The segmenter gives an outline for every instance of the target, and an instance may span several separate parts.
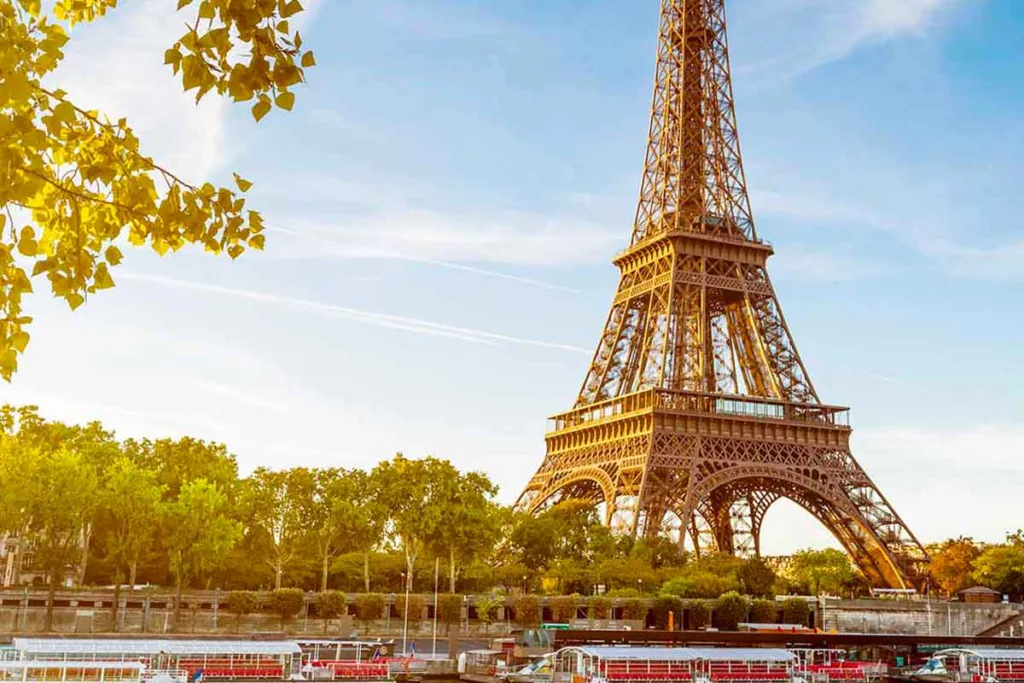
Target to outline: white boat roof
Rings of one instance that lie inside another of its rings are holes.
[[[113,669],[120,670],[130,669],[135,670],[141,670],[146,667],[142,663],[130,661],[117,662],[92,660],[75,661],[71,660],[52,661],[46,660],[17,660],[15,661],[0,661],[0,670],[15,670],[39,668],[63,668],[67,669],[84,668],[109,670]]]
[[[19,637],[12,640],[15,649],[29,655],[98,653],[107,654],[141,655],[161,653],[183,655],[222,654],[265,654],[269,655],[302,654],[299,645],[293,641],[199,640],[137,639],[69,639],[25,638]]]
[[[566,648],[562,651],[576,651],[594,657],[612,660],[640,660],[663,661],[694,661],[701,659],[693,648],[643,647],[615,646],[579,646]]]
[[[965,653],[976,656],[983,659],[993,660],[1014,661],[1024,661],[1024,649],[971,648],[953,648],[934,652],[935,656]]]
[[[581,652],[590,656],[610,660],[684,661],[730,661],[787,662],[795,660],[795,656],[786,650],[769,648],[719,648],[657,647],[591,646],[568,647],[564,650]]]

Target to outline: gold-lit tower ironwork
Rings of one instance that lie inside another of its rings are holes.
[[[545,460],[520,497],[519,508],[534,511],[566,499],[589,500],[603,508],[606,523],[632,534],[674,533],[681,542],[688,534],[696,551],[718,551],[758,556],[761,525],[768,507],[783,497],[797,503],[826,525],[874,584],[908,588],[919,579],[926,556],[923,548],[850,453],[848,409],[822,404],[793,342],[765,266],[774,249],[756,234],[740,155],[726,37],[725,0],[662,0],[653,110],[639,202],[629,247],[614,259],[622,277],[597,349],[573,409],[551,419]]]

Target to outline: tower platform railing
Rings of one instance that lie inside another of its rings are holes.
[[[614,419],[628,414],[660,410],[682,413],[707,414],[814,424],[849,429],[849,408],[822,404],[796,403],[773,399],[738,395],[651,389],[607,400],[553,416],[548,421],[548,433],[555,432]]]

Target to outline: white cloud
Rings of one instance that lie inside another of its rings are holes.
[[[424,209],[397,209],[378,212],[366,217],[349,219],[343,222],[307,221],[299,227],[295,225],[282,226],[292,231],[359,246],[346,248],[340,244],[335,254],[351,257],[370,256],[373,251],[400,253],[409,257],[459,263],[499,263],[529,266],[565,266],[608,263],[608,255],[626,247],[626,233],[621,229],[613,229],[589,222],[522,212],[495,211],[489,214],[450,214]],[[316,251],[322,253],[322,245]]]
[[[957,244],[944,240],[922,241],[921,250],[953,275],[958,277],[994,281],[1018,281],[1024,278],[1024,240],[1013,241],[994,247],[970,247]]]
[[[877,260],[870,260],[837,250],[821,251],[797,245],[789,244],[773,259],[769,267],[769,272],[781,279],[815,282],[841,282],[882,275],[889,270],[890,266]]]
[[[744,59],[737,67],[737,73],[757,75],[749,81],[755,86],[786,81],[848,56],[866,45],[889,40],[908,34],[920,34],[940,17],[942,13],[963,0],[788,0],[769,3],[761,10],[738,16],[733,25]]]

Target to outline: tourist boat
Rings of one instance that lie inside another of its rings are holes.
[[[912,673],[888,678],[897,683],[1001,683],[1024,681],[1024,650],[1016,649],[967,649],[958,648],[938,651],[921,667]]]
[[[364,681],[387,680],[391,675],[391,665],[395,651],[395,640],[363,640],[305,639],[296,641],[302,653],[300,670],[305,680],[353,680]]]
[[[763,683],[769,681],[796,681],[795,670],[796,656],[786,650],[766,648],[722,648],[580,646],[564,648],[557,652],[552,683]]]
[[[188,673],[182,670],[163,671],[149,669],[143,662],[119,661],[72,660],[53,661],[47,660],[21,660],[0,660],[0,681],[15,681],[25,683],[187,683]]]
[[[803,678],[814,683],[829,683],[835,681],[841,681],[845,683],[868,683],[887,677],[889,666],[880,662],[858,661],[849,660],[845,651],[833,649],[790,649],[798,658],[797,672]]]
[[[104,664],[140,667],[139,680],[155,675],[149,672],[185,672],[190,679],[200,672],[205,680],[288,680],[298,673],[301,651],[294,641],[184,640],[128,639],[73,639],[17,637],[13,639],[12,649],[5,654],[7,663],[39,662],[55,666],[78,662],[89,662],[98,667]],[[94,678],[68,680],[99,680]]]
[[[510,683],[551,683],[555,666],[555,653],[548,653],[532,661],[518,670],[510,671],[500,676]]]

